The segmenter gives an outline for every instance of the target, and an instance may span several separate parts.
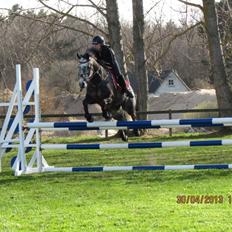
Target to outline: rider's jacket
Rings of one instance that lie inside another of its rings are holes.
[[[114,52],[109,45],[102,45],[101,48],[102,49],[98,51],[98,50],[92,48],[91,51],[95,56],[97,60],[98,63],[102,65],[105,69],[109,71],[118,77],[120,75],[122,75],[118,64],[116,59],[115,56]]]

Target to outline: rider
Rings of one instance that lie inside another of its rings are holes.
[[[134,96],[133,92],[127,86],[124,77],[121,72],[117,61],[113,50],[109,47],[111,46],[105,44],[105,41],[103,37],[98,35],[92,38],[92,46],[94,49],[94,54],[98,62],[106,69],[110,71],[115,78],[122,90],[129,98],[133,98]]]

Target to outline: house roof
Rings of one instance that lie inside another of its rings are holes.
[[[156,91],[161,85],[168,76],[172,73],[174,73],[176,77],[186,88],[186,89],[190,90],[190,89],[186,84],[179,76],[176,72],[177,71],[171,70],[165,70],[161,72],[159,76],[157,76],[153,75],[148,77],[149,81],[148,79],[149,88],[149,92],[152,93],[156,92]]]

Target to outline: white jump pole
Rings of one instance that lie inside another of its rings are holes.
[[[24,141],[23,122],[23,109],[22,92],[21,73],[21,68],[20,64],[17,64],[16,67],[16,74],[17,92],[18,107],[19,119],[19,124],[18,122],[19,130],[19,142],[20,140],[18,155],[19,155],[19,159],[20,161],[18,162],[15,174],[16,176],[19,175],[26,170],[26,163],[25,150]],[[21,167],[20,169],[20,165],[21,163]]]
[[[37,68],[33,68],[33,77],[35,81],[35,91],[34,95],[35,105],[35,118],[34,122],[37,123],[41,122],[40,121],[40,104],[39,83],[39,69]],[[38,171],[41,172],[42,172],[42,160],[41,147],[40,128],[36,128],[36,151],[37,163]]]

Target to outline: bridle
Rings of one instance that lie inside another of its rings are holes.
[[[82,57],[80,60],[80,66],[83,65],[85,65],[85,68],[89,68],[91,70],[87,78],[86,75],[81,74],[81,78],[83,78],[85,82],[86,81],[88,83],[90,81],[94,78],[96,74],[100,74],[101,69],[101,65],[97,64],[98,67],[94,72],[93,69],[91,69],[90,65],[94,65],[92,64],[90,59],[95,59],[91,57],[88,59],[86,59]],[[98,62],[96,61],[94,60],[94,62]],[[81,69],[83,68],[82,66]]]

